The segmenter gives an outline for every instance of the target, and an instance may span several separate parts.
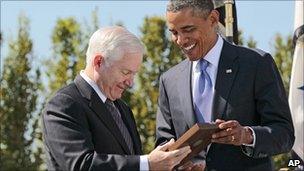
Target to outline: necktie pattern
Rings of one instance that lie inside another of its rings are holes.
[[[194,90],[194,107],[198,122],[203,123],[211,120],[212,98],[212,82],[210,76],[207,71],[207,68],[209,64],[209,62],[203,59],[201,59],[198,64],[200,67],[200,74],[199,79],[196,80],[194,84],[196,84],[196,86]]]
[[[106,103],[107,108],[110,112],[111,113],[114,120],[115,120],[116,124],[121,132],[122,136],[123,136],[126,143],[132,155],[133,153],[134,155],[133,143],[132,139],[128,130],[121,117],[121,115],[118,109],[115,105],[111,100],[107,99],[105,103]]]

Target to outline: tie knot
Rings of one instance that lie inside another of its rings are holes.
[[[105,104],[112,106],[115,106],[113,102],[112,100],[111,102],[111,100],[107,98],[105,102]]]
[[[201,59],[200,62],[200,67],[201,71],[206,71],[207,66],[208,68],[209,62],[207,60],[203,59]]]

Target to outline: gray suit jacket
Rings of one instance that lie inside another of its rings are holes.
[[[139,170],[140,154],[142,153],[141,144],[133,115],[129,107],[122,100],[117,100],[114,102],[119,109],[125,124],[128,129],[133,140],[135,155],[131,155],[126,143],[115,122],[105,105],[93,89],[82,77],[78,75],[74,82],[58,91],[52,99],[48,103],[42,116],[43,126],[43,135],[47,158],[47,165],[49,170]]]
[[[206,158],[207,170],[273,170],[270,156],[289,151],[293,145],[294,141],[294,130],[290,112],[282,81],[271,55],[263,52],[233,45],[224,41],[219,63],[215,89],[215,94],[213,106],[213,120],[218,118],[226,120],[237,120],[242,126],[251,126],[255,132],[256,136],[256,143],[254,148],[242,147],[214,143],[211,145]],[[172,138],[178,139],[192,126],[197,122],[194,111],[192,97],[191,72],[192,62],[186,59],[163,74],[160,78],[160,94],[158,103],[156,137],[156,146]],[[233,73],[226,73],[226,69],[231,69]]]

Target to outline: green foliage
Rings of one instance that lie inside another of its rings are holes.
[[[256,48],[257,42],[253,39],[254,38],[250,36],[248,42],[247,41],[247,46],[250,48]]]
[[[82,28],[80,23],[72,17],[64,18],[59,18],[52,33],[52,40],[54,53],[53,57],[45,62],[48,68],[47,74],[49,78],[49,84],[50,94],[73,81],[77,74],[85,67],[86,51],[88,45],[88,41],[92,33],[96,31],[99,27],[98,20],[98,8],[94,8],[96,9],[92,13],[92,27],[85,24],[86,28]]]
[[[273,157],[272,157],[274,164],[275,170],[280,170],[282,168],[287,168],[289,159],[291,158],[291,154],[289,153],[283,153],[285,154],[280,154]],[[292,168],[288,168],[289,170]]]
[[[278,68],[283,81],[283,82],[287,95],[289,94],[289,86],[291,74],[291,70],[293,57],[294,49],[292,45],[292,39],[291,35],[287,36],[287,38],[283,38],[280,34],[277,34],[275,38],[274,51],[274,59]]]
[[[245,46],[245,38],[243,36],[243,32],[244,31],[240,30],[238,32],[238,40],[239,44],[237,45]],[[256,48],[257,42],[252,38],[254,37],[250,36],[248,41],[246,41],[246,43],[247,47],[252,48]]]
[[[32,48],[33,46],[32,41],[29,36],[29,20],[24,16],[20,15],[18,33],[17,39],[9,42],[9,53],[4,62],[3,71],[1,78],[1,88],[0,92],[1,96],[1,105],[0,118],[1,132],[0,136],[1,138],[0,147],[1,151],[0,158],[0,170],[37,170],[42,162],[40,157],[41,149],[35,152],[32,150],[32,146],[37,134],[36,130],[38,121],[33,114],[37,109],[38,104],[37,103],[39,89],[41,88],[40,82],[40,74],[39,70],[33,71],[31,68],[31,61],[36,60],[32,54]]]
[[[243,32],[242,30],[238,30],[238,45],[244,45],[244,41]]]
[[[164,19],[159,17],[146,17],[143,24],[141,28],[142,35],[141,39],[146,47],[146,54],[144,57],[142,66],[137,76],[136,82],[138,87],[134,89],[132,94],[128,93],[124,98],[125,100],[129,102],[136,119],[138,128],[144,148],[144,152],[147,153],[154,149],[155,121],[155,116],[157,108],[158,91],[159,79],[160,74],[167,70],[170,67],[176,64],[182,60],[182,56],[178,48],[174,46],[171,42],[168,37],[166,23]]]
[[[70,17],[65,19],[58,19],[55,27],[52,34],[52,40],[54,52],[54,56],[48,61],[49,67],[48,75],[49,77],[49,87],[52,93],[63,86],[73,81],[78,72],[77,69],[83,67],[78,65],[84,65],[84,57],[81,58],[81,49],[80,51],[81,36],[80,25],[74,18]]]

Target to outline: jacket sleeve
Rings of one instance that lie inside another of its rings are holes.
[[[159,89],[158,107],[157,111],[156,122],[156,146],[160,145],[168,141],[172,138],[176,138],[176,136],[171,114],[168,99],[169,101],[168,96],[165,87],[163,78],[163,74],[160,78]]]
[[[59,168],[62,170],[139,170],[139,166],[140,156],[133,155],[133,156],[113,154],[103,154],[97,153],[94,149],[94,145],[92,141],[92,136],[88,122],[84,113],[84,107],[74,100],[73,98],[66,94],[62,94],[58,93],[47,105],[42,117],[43,127],[43,136],[47,154],[56,164],[55,168]]]
[[[258,59],[257,70],[256,68],[255,90],[256,112],[257,115],[260,115],[260,124],[257,126],[251,126],[255,132],[256,136],[256,143],[251,155],[253,157],[259,158],[286,152],[290,151],[294,143],[295,138],[294,135],[294,129],[291,117],[291,115],[286,95],[280,75],[272,57],[268,54],[265,54],[264,57]]]

